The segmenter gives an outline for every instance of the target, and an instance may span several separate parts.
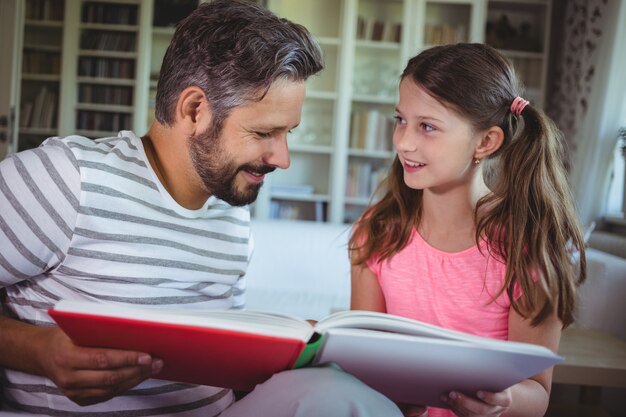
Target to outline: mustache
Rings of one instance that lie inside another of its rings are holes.
[[[259,165],[249,164],[245,164],[241,166],[240,166],[238,170],[239,171],[250,171],[258,173],[263,175],[266,174],[273,172],[276,168],[276,167],[268,165],[263,164]]]

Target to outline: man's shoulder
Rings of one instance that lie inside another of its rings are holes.
[[[43,146],[64,146],[70,149],[75,154],[83,152],[94,152],[106,153],[120,144],[123,143],[133,149],[137,149],[134,143],[138,140],[136,135],[130,131],[120,131],[117,136],[104,137],[93,139],[78,135],[71,135],[63,137],[53,137],[46,140],[43,144]]]

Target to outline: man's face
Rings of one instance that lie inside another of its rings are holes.
[[[240,107],[234,108],[226,119],[218,137],[214,138],[207,132],[192,137],[190,141],[190,153],[194,167],[208,193],[217,197],[232,205],[240,206],[249,204],[256,200],[266,174],[277,168],[288,169],[290,162],[287,141],[287,134],[300,123],[301,112],[305,94],[305,82],[296,82],[285,80],[276,80],[262,100],[250,102]]]

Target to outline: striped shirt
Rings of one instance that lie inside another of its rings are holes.
[[[231,206],[212,196],[201,209],[191,211],[178,205],[161,184],[147,160],[140,138],[126,130],[115,137],[92,140],[82,137],[50,138],[39,148],[15,154],[0,163],[0,284],[7,292],[3,313],[35,325],[49,326],[53,323],[46,311],[61,299],[83,300],[168,309],[219,309],[244,308],[244,276],[251,253],[249,209]],[[6,369],[1,373],[5,406],[30,413],[58,416],[216,416],[233,401],[232,391],[226,389],[154,380],[148,380],[120,396],[100,404],[81,408],[64,396],[49,379]]]

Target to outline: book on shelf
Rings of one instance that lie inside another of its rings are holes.
[[[353,112],[351,116],[351,126],[350,147],[354,149],[359,149],[381,151],[389,151],[391,146],[391,138],[393,134],[394,124],[394,119],[375,109],[376,110],[361,111]]]
[[[300,217],[300,206],[292,203],[283,202],[283,201],[272,200],[270,203],[270,209],[269,216],[271,219],[292,220],[298,220]]]
[[[130,350],[145,352],[164,361],[164,367],[158,377],[162,379],[230,388],[238,390],[249,390],[278,372],[295,368],[333,363],[395,401],[414,404],[441,406],[440,396],[453,390],[473,395],[479,390],[500,391],[557,363],[564,359],[543,346],[490,339],[451,330],[409,319],[375,312],[351,311],[335,313],[320,321],[314,326],[299,318],[269,313],[236,310],[189,311],[131,307],[112,304],[61,300],[48,313],[77,345]]]
[[[374,192],[387,175],[389,168],[385,165],[376,166],[369,162],[352,161],[349,165],[346,186],[346,196],[369,199]]]
[[[374,18],[369,18],[362,16],[357,16],[356,35],[357,39],[364,40],[379,41],[400,43],[401,41],[402,24],[395,22],[378,20]]]
[[[50,129],[55,128],[56,124],[55,118],[57,111],[57,93],[49,90],[46,86],[42,86],[32,101],[26,102],[21,106],[20,121],[20,127],[43,128]]]

